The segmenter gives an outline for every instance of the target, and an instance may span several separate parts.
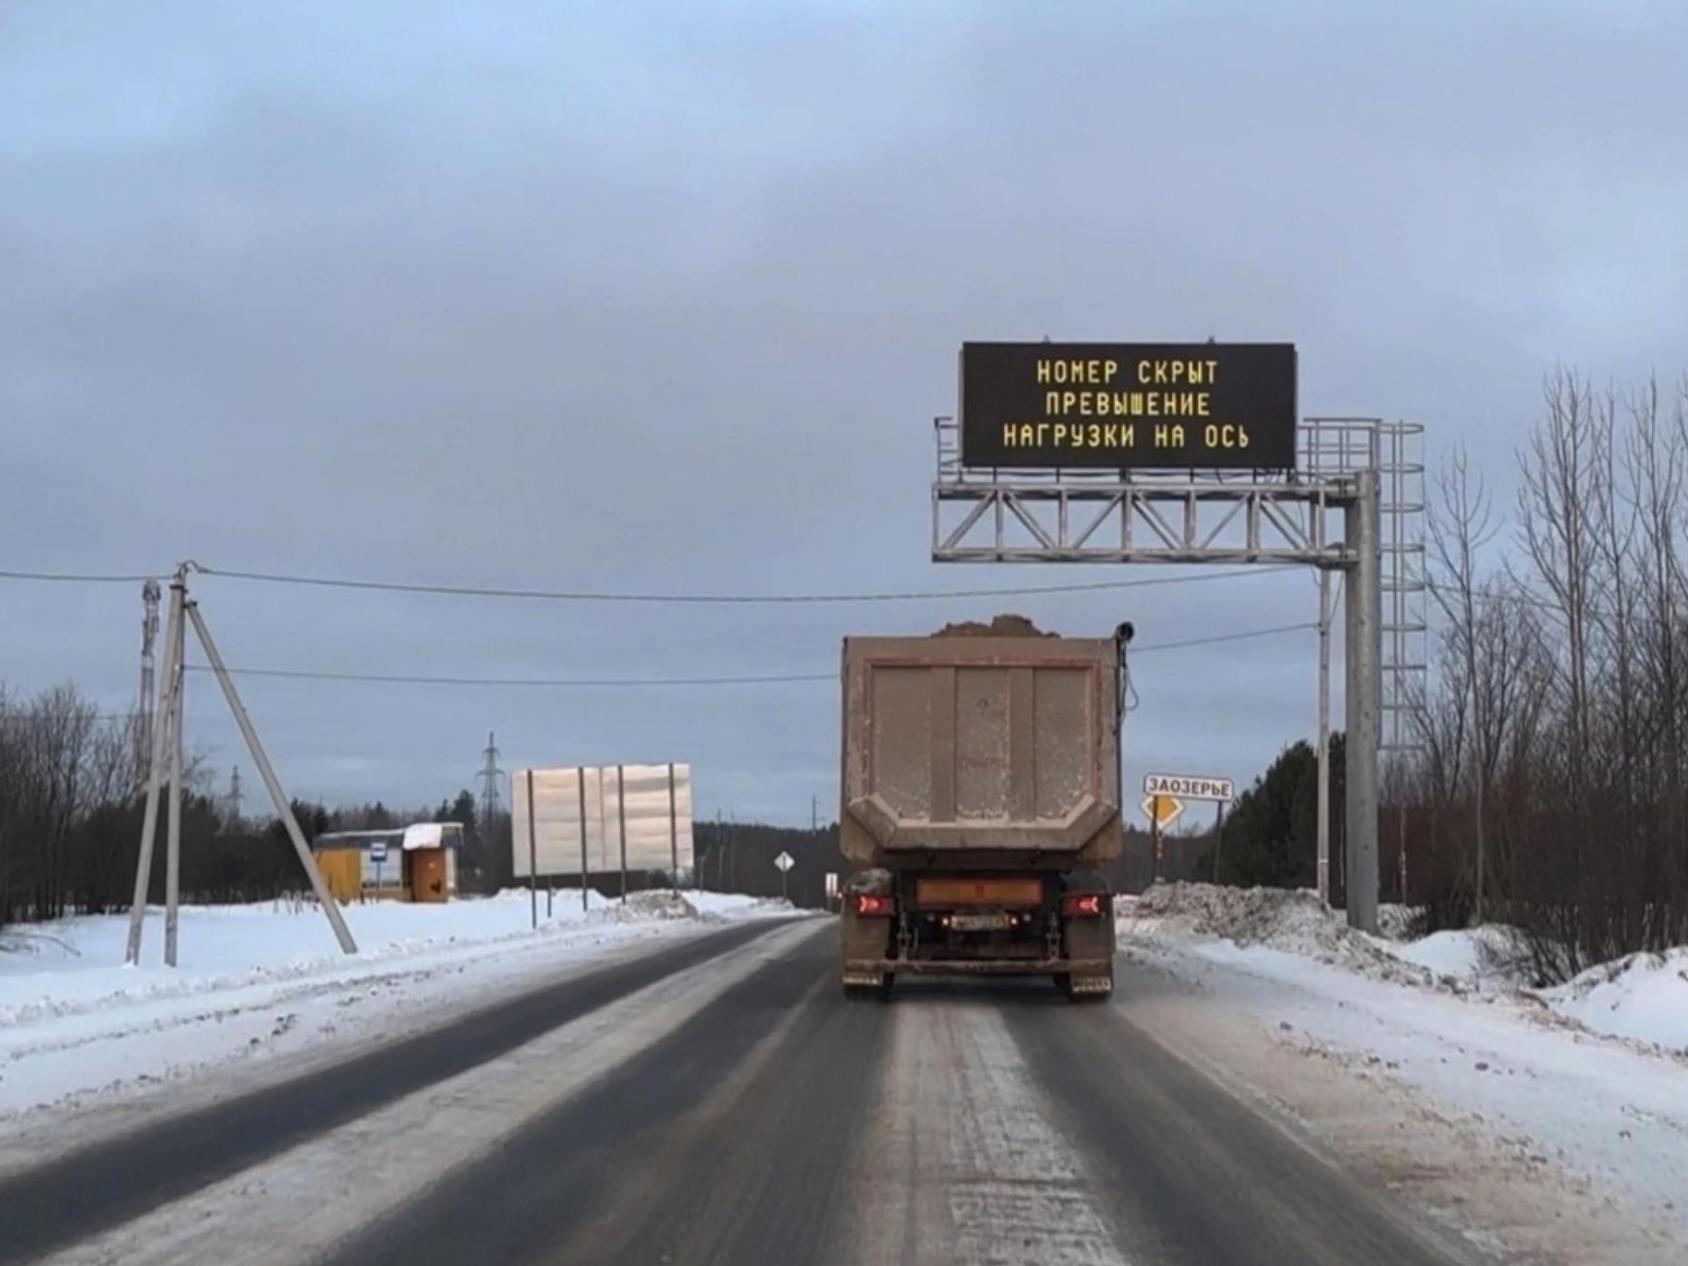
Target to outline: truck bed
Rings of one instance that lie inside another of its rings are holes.
[[[845,640],[842,850],[851,863],[900,869],[969,867],[1059,869],[1095,864],[1118,855],[1120,846],[1117,730],[1117,646],[1113,640],[1026,636],[854,638]]]

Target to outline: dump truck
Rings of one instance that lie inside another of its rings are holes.
[[[1071,638],[1042,633],[1020,617],[1000,617],[988,624],[953,625],[926,637],[855,637],[844,639],[841,849],[850,871],[841,889],[842,987],[851,996],[887,996],[898,975],[1046,975],[1075,1000],[1106,998],[1113,989],[1114,915],[1109,885],[1097,867],[1121,853],[1120,727],[1129,623],[1107,638]]]

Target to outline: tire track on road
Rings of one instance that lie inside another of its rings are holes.
[[[495,1154],[367,1230],[329,1259],[334,1266],[407,1266],[418,1261],[537,1264],[547,1262],[784,1263],[816,1260],[825,1242],[855,1115],[848,1111],[852,1081],[867,1085],[880,1018],[872,1008],[853,1008],[836,996],[836,942],[819,933],[726,991],[707,1009],[577,1096],[513,1134]],[[839,1080],[817,1086],[807,1076],[825,1070]]]
[[[0,1266],[26,1261],[109,1229],[224,1178],[311,1137],[492,1059],[549,1031],[679,971],[728,953],[790,921],[769,920],[732,926],[629,961],[591,971],[474,1012],[448,1024],[332,1066],[66,1154],[42,1166],[0,1180]]]
[[[851,1175],[853,1216],[836,1260],[856,1266],[1123,1266],[1135,1260],[1119,1253],[1110,1222],[1101,1212],[1106,1203],[1080,1147],[1066,1135],[1007,1028],[1007,1017],[1021,1013],[1040,1026],[1059,1027],[1076,1012],[1047,982],[931,982],[902,986],[888,1009],[892,1036],[871,1107],[871,1140]]]
[[[1449,1266],[1481,1260],[1476,1253],[1450,1243],[1382,1194],[1344,1174],[1212,1078],[1180,1060],[1115,1007],[1075,1010],[1051,1022],[1023,1009],[1008,1013],[1009,1028],[1070,1137],[1082,1149],[1092,1181],[1110,1196],[1103,1210],[1114,1222],[1116,1241],[1133,1259],[1171,1266]]]

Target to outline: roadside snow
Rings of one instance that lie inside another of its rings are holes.
[[[1558,1012],[1595,1031],[1650,1042],[1688,1057],[1688,947],[1677,947],[1661,955],[1637,954],[1589,969],[1562,986],[1540,991],[1538,995]]]
[[[1120,1001],[1146,1028],[1220,1064],[1342,1150],[1360,1148],[1390,1183],[1422,1184],[1479,1243],[1492,1231],[1496,1247],[1526,1244],[1544,1261],[1680,1262],[1688,1242],[1688,1063],[1660,1047],[1688,1054],[1688,951],[1623,960],[1542,995],[1512,991],[1484,965],[1498,929],[1433,937],[1401,947],[1354,932],[1296,892],[1221,892],[1202,885],[1173,885],[1118,903],[1120,946],[1127,959],[1176,983],[1164,990],[1142,971],[1127,976]],[[1646,1047],[1590,1031],[1659,1043]],[[1554,1251],[1585,1232],[1568,1255]]]
[[[1489,925],[1471,929],[1440,931],[1419,939],[1390,947],[1390,952],[1437,975],[1460,981],[1478,992],[1505,992],[1521,990],[1527,982],[1527,974],[1521,969],[1512,931],[1504,927]]]
[[[789,907],[748,897],[700,892],[641,894],[626,906],[590,892],[586,911],[576,890],[537,899],[540,927],[533,930],[531,897],[525,889],[438,905],[386,902],[351,905],[343,911],[360,953],[342,955],[320,910],[311,904],[280,902],[180,910],[179,969],[163,967],[161,912],[149,911],[141,965],[122,966],[128,916],[82,917],[0,933],[0,1119],[48,1104],[119,1094],[177,1079],[211,1065],[297,1053],[315,1044],[423,1026],[443,1008],[577,966],[595,956],[642,952],[643,943],[693,935],[706,923],[793,913]]]
[[[1223,887],[1207,884],[1181,882],[1155,885],[1139,897],[1116,899],[1116,911],[1122,923],[1121,937],[1225,938],[1240,946],[1261,945],[1359,971],[1375,979],[1432,985],[1433,973],[1397,957],[1389,943],[1355,931],[1323,905],[1316,893],[1304,890]]]
[[[1688,1054],[1688,946],[1662,955],[1636,955],[1589,969],[1568,984],[1545,990],[1530,990],[1513,929],[1496,925],[1440,932],[1402,943],[1350,929],[1340,913],[1325,908],[1313,892],[1304,890],[1223,888],[1202,883],[1156,884],[1139,897],[1116,898],[1122,942],[1222,939],[1242,948],[1263,947],[1341,967],[1378,981],[1512,1000],[1538,1020],[1542,1006],[1554,1016],[1600,1034],[1654,1044],[1674,1053]],[[1405,917],[1398,914],[1390,921],[1404,927]]]

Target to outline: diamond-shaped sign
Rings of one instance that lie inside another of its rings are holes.
[[[1163,831],[1170,826],[1184,811],[1184,803],[1176,797],[1164,794],[1145,796],[1141,804],[1143,811],[1153,824]]]
[[[782,851],[776,858],[774,862],[776,866],[782,873],[788,871],[794,866],[795,862],[788,852]]]

